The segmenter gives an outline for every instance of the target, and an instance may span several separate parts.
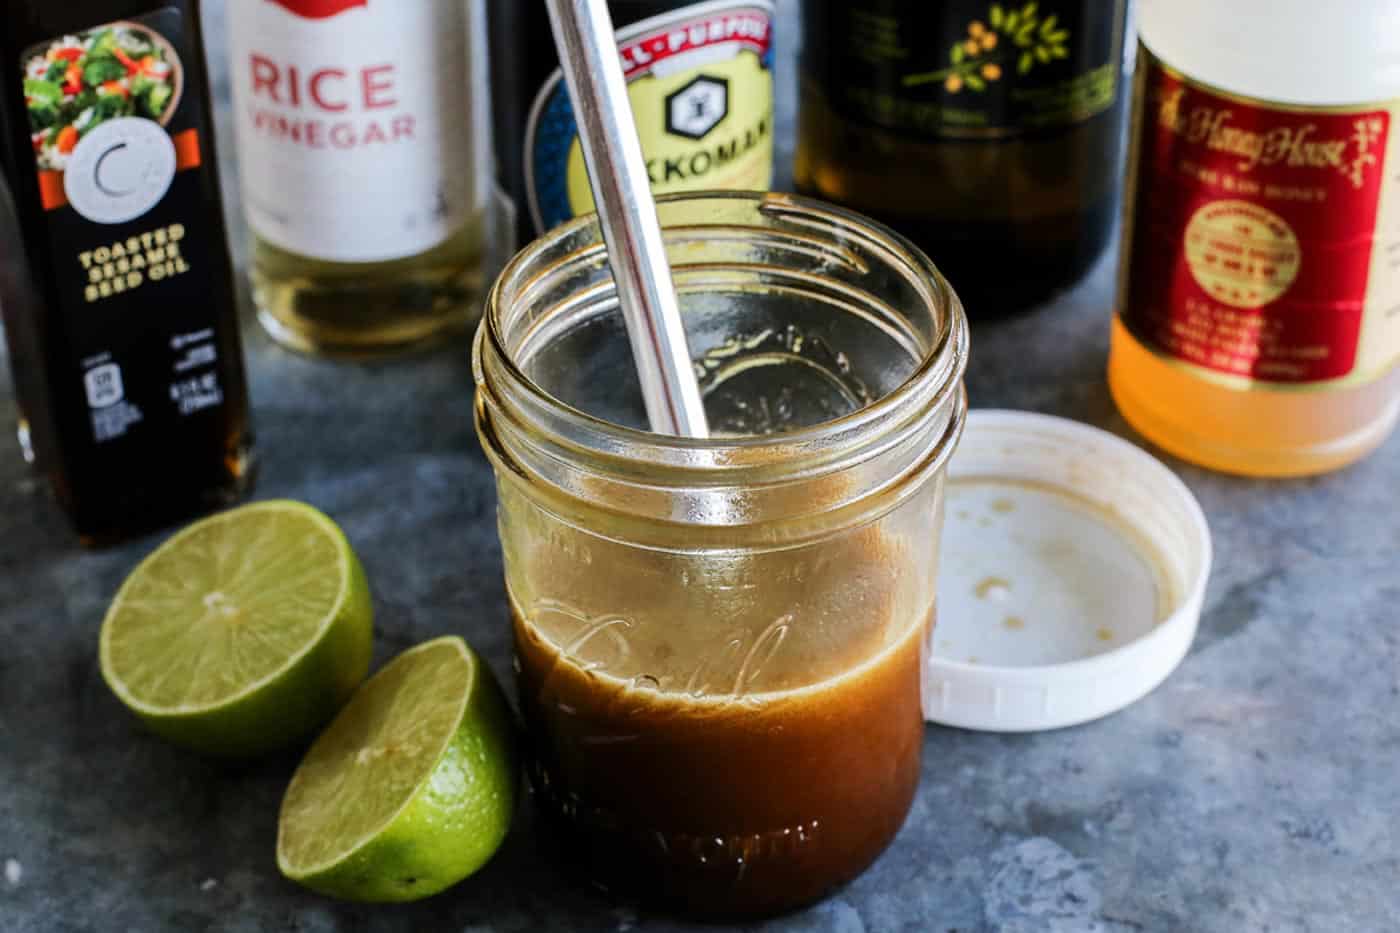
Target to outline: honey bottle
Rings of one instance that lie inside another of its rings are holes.
[[[1400,414],[1400,386],[1394,365],[1400,354],[1400,141],[1400,85],[1388,47],[1376,38],[1400,31],[1400,7],[1387,0],[1362,0],[1339,10],[1304,0],[1143,0],[1117,312],[1113,322],[1108,382],[1123,416],[1149,439],[1182,458],[1223,471],[1259,476],[1292,476],[1326,472],[1357,460],[1385,440]],[[1328,67],[1307,66],[1323,49]]]

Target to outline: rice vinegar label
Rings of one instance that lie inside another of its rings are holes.
[[[1400,355],[1400,157],[1394,125],[1400,101],[1345,107],[1288,106],[1226,94],[1176,72],[1143,49],[1134,124],[1135,184],[1129,194],[1119,312],[1126,327],[1150,349],[1228,384],[1244,388],[1256,383],[1297,386],[1364,383],[1386,373]]]
[[[718,1],[698,4],[627,26],[617,32],[619,51],[652,189],[657,194],[712,189],[765,190],[771,186],[773,158],[772,5],[768,0]],[[574,114],[561,72],[556,69],[538,93],[527,126],[524,159],[529,210],[537,230],[542,231],[595,209]]]
[[[1080,123],[1109,109],[1118,100],[1125,12],[1123,0],[1043,0],[1021,3],[986,2],[982,0],[872,0],[862,3],[815,5],[805,66],[818,83],[831,108],[848,120],[917,139],[1004,138]]]
[[[247,222],[260,237],[287,251],[321,260],[351,263],[386,261],[420,254],[442,244],[466,222],[478,203],[473,167],[471,73],[468,52],[468,3],[439,0],[242,0],[230,5],[231,61],[237,146]]]

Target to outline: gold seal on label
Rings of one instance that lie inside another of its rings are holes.
[[[1190,219],[1184,237],[1187,262],[1197,284],[1214,299],[1233,307],[1249,309],[1262,307],[1283,296],[1297,277],[1301,260],[1301,249],[1295,233],[1283,218],[1267,209],[1247,201],[1230,199],[1211,202],[1198,209]]]

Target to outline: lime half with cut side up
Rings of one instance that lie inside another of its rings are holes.
[[[459,637],[443,637],[405,651],[366,682],[309,750],[290,783],[281,807],[277,848],[278,866],[285,876],[319,892],[351,900],[381,902],[414,900],[434,894],[470,875],[488,861],[503,842],[514,812],[519,775],[508,706],[491,672]]]
[[[342,530],[324,514],[303,503],[280,500],[250,504],[205,518],[176,533],[138,566],[122,585],[104,619],[100,639],[101,674],[115,694],[156,733],[183,747],[221,757],[248,757],[284,747],[308,736],[334,714],[367,673],[372,649],[372,606],[364,572]]]

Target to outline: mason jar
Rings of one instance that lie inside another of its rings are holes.
[[[705,193],[662,198],[657,207],[713,436],[703,440],[650,434],[599,229],[591,216],[570,222],[529,246],[505,269],[489,298],[474,350],[477,430],[498,479],[500,535],[515,638],[518,699],[528,729],[534,797],[561,840],[594,882],[706,916],[764,915],[811,901],[860,873],[892,840],[908,812],[920,775],[922,672],[933,622],[945,469],[966,417],[967,324],[959,301],[926,256],[890,230],[845,210],[780,194]]]

